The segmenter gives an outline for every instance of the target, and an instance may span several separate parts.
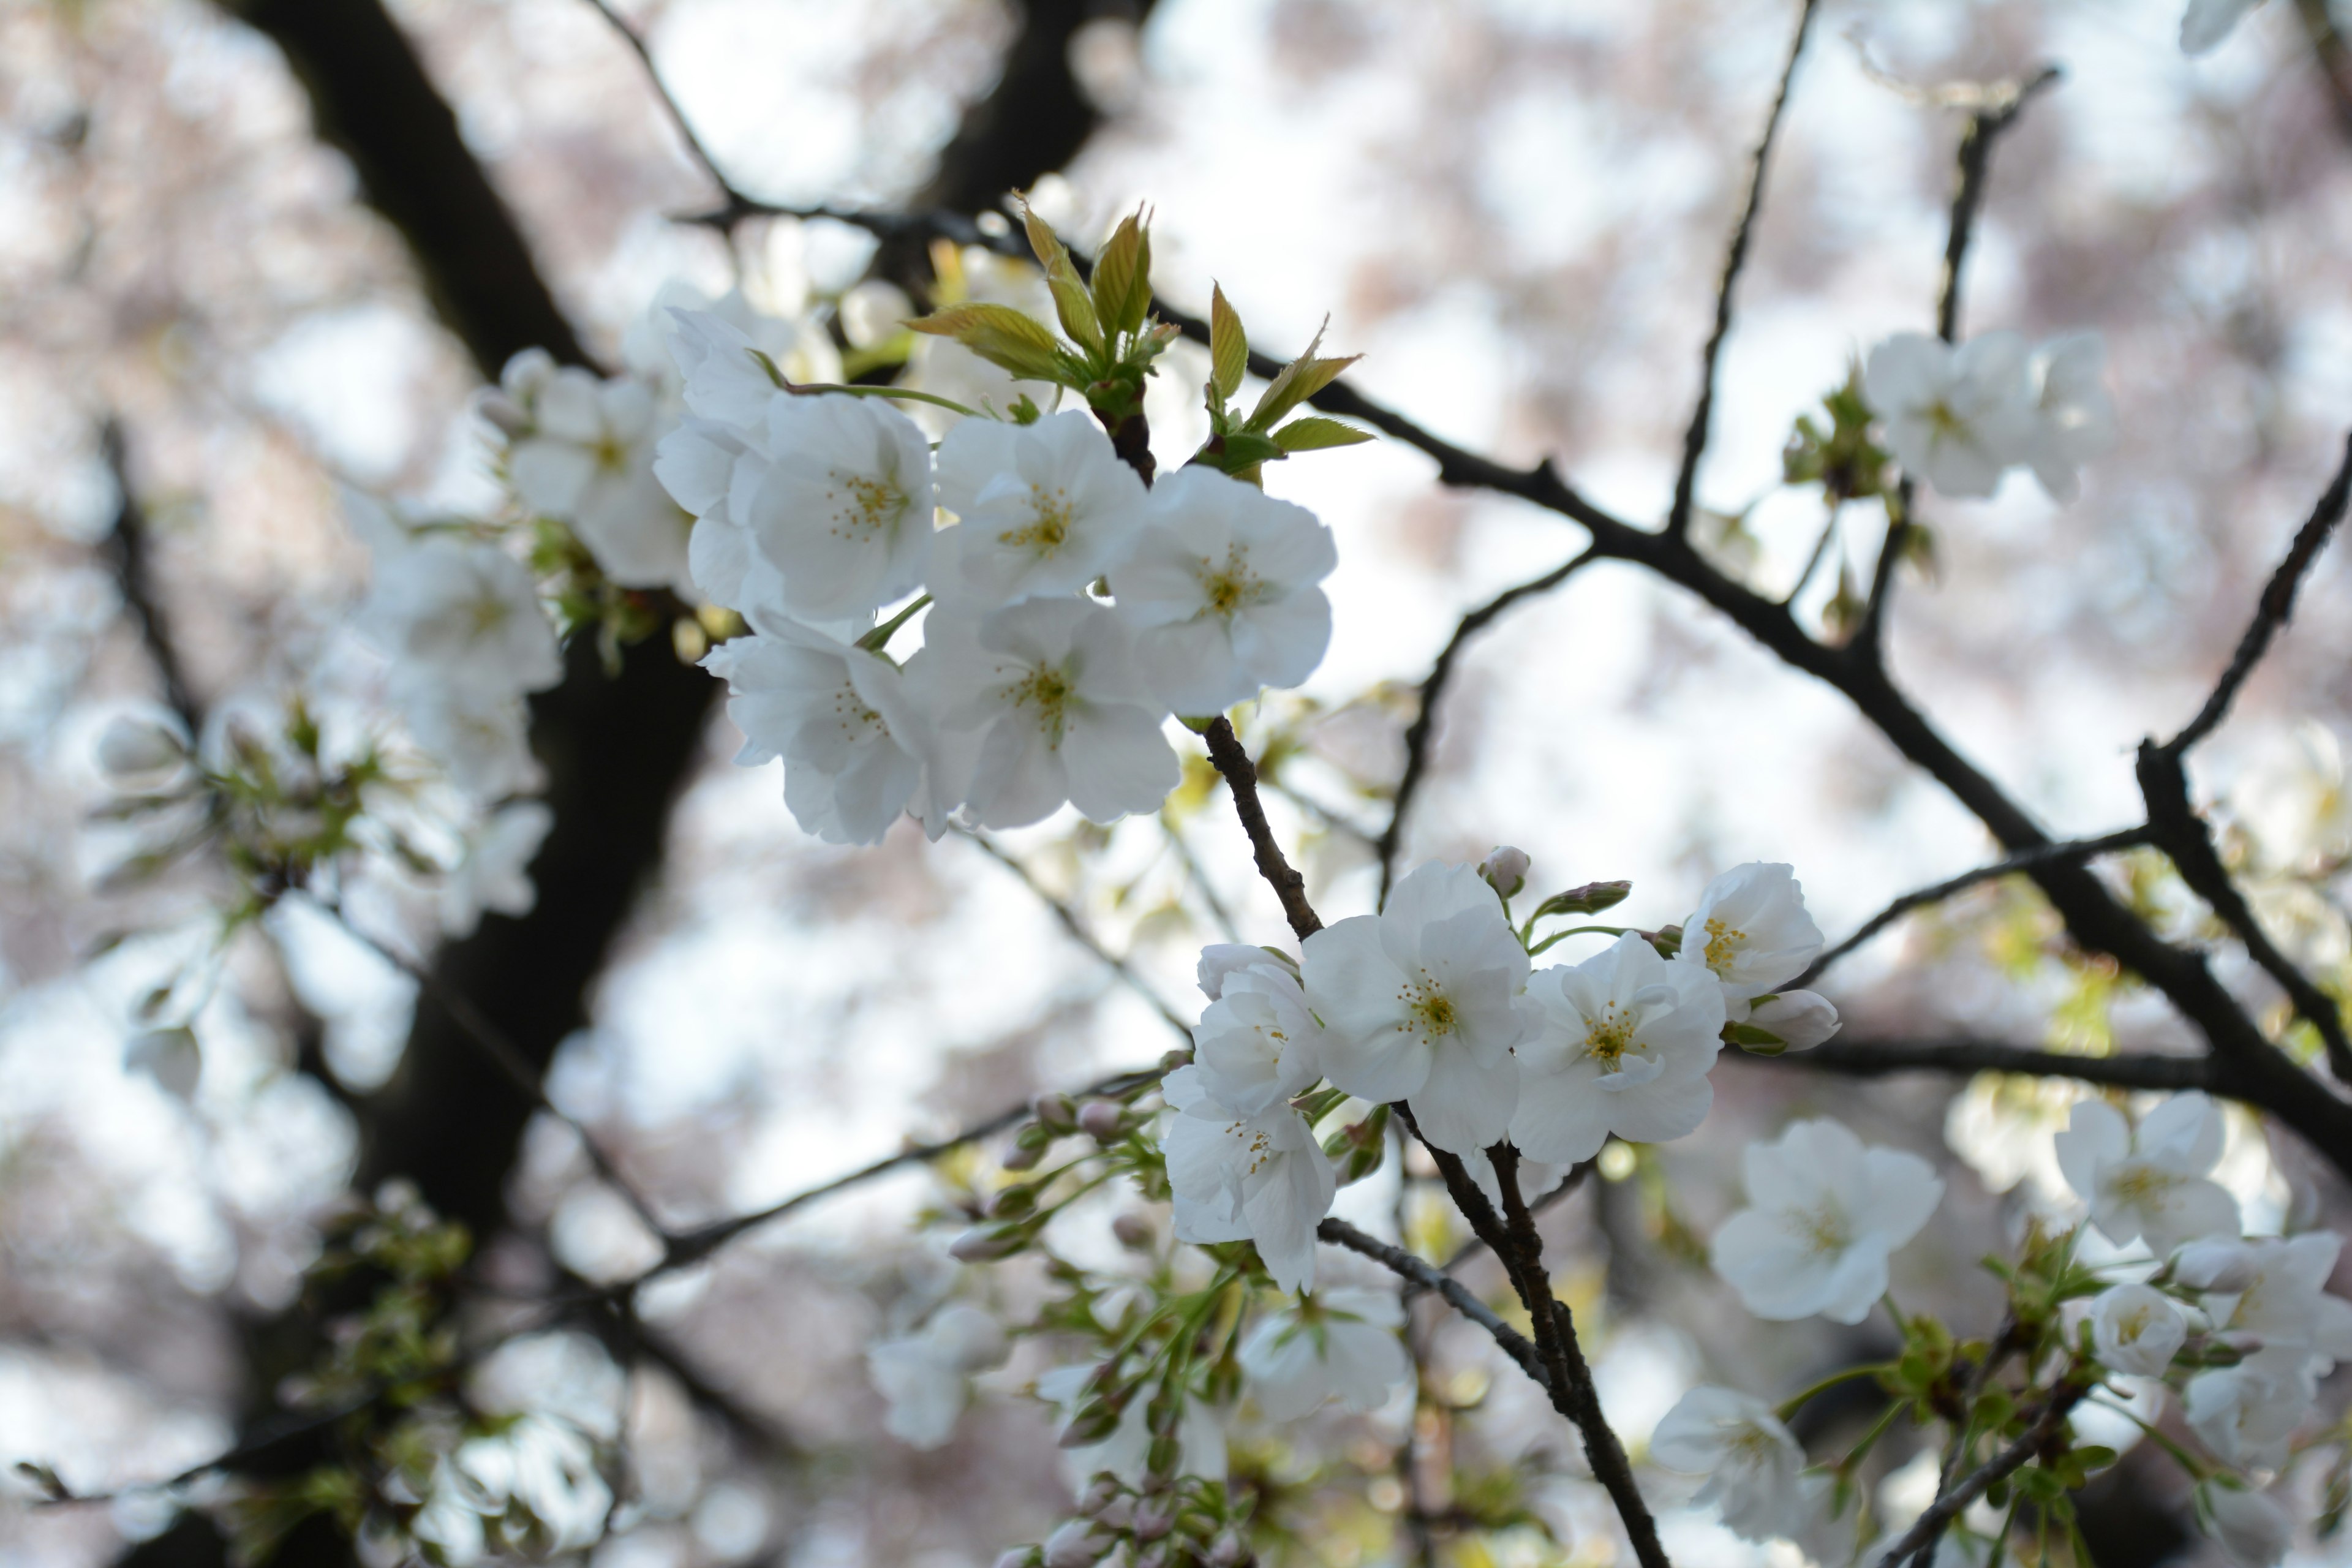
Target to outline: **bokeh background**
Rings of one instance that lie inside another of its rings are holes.
[[[144,1069],[126,1050],[154,978],[205,939],[215,887],[195,873],[124,890],[94,882],[108,858],[90,742],[105,719],[153,698],[156,673],[125,611],[115,540],[126,478],[146,520],[153,588],[190,687],[209,709],[280,690],[304,668],[365,587],[367,554],[345,521],[345,488],[456,512],[492,504],[470,395],[503,354],[533,340],[482,256],[436,251],[468,210],[448,167],[384,162],[382,148],[431,149],[392,83],[403,41],[591,356],[615,363],[624,334],[667,280],[814,312],[878,268],[906,268],[854,226],[682,218],[716,203],[640,63],[588,0],[0,0],[0,1458],[49,1463],[90,1492],[169,1474],[233,1442],[273,1370],[268,1331],[296,1293],[324,1205],[397,1169],[483,1233],[485,1289],[543,1292],[563,1274],[615,1279],[644,1266],[653,1244],[574,1141],[484,1079],[436,1079],[413,984],[325,923],[288,911],[234,953],[197,1023],[203,1070],[192,1088]],[[1218,280],[1268,351],[1362,353],[1350,380],[1448,439],[1516,463],[1553,457],[1601,504],[1634,520],[1662,516],[1725,244],[1795,8],[1755,0],[669,0],[625,9],[699,137],[741,190],[782,205],[983,206],[1015,181],[1076,240],[1147,201],[1155,210],[1155,283],[1199,310]],[[1768,592],[1792,587],[1824,518],[1819,491],[1780,489],[1780,453],[1793,421],[1887,332],[1931,324],[1959,119],[1937,95],[2044,63],[2066,77],[2002,143],[1965,288],[1967,328],[2105,333],[2122,438],[2064,509],[2015,474],[1996,499],[1934,502],[1932,566],[1905,584],[1891,658],[1937,723],[2058,833],[2095,833],[2138,819],[2129,751],[2194,711],[2352,421],[2352,102],[2333,93],[2305,30],[2326,0],[2261,6],[2220,52],[2187,60],[2173,0],[1829,0],[1799,77],[1724,364],[1703,536]],[[602,898],[490,920],[472,974],[528,997],[550,1057],[548,1085],[668,1217],[685,1225],[772,1201],[1028,1095],[1147,1062],[1178,1042],[1141,990],[1190,1016],[1193,953],[1229,931],[1273,941],[1284,930],[1205,773],[1161,820],[1007,836],[1024,875],[902,825],[877,850],[837,850],[802,835],[775,771],[740,769],[707,680],[689,669],[632,673],[625,701],[584,661],[541,725],[599,801],[635,824],[578,850]],[[1406,841],[1406,861],[1528,848],[1545,888],[1624,877],[1631,916],[1678,920],[1709,876],[1781,858],[1834,939],[1897,893],[1990,858],[1983,831],[1832,694],[1780,667],[1706,609],[1620,564],[1591,569],[1504,618],[1465,657]],[[616,1435],[624,1505],[598,1568],[977,1563],[1036,1537],[1066,1499],[1029,1355],[929,1455],[896,1444],[866,1385],[861,1348],[937,1296],[952,1266],[918,1220],[941,1180],[919,1168],[756,1232],[643,1300],[644,1342],[532,1341],[499,1374],[577,1401]],[[1737,1151],[1801,1111],[1938,1161],[1951,1184],[1943,1221],[1899,1260],[1896,1294],[1970,1327],[1997,1309],[1974,1261],[2062,1190],[2045,1135],[2076,1090],[1906,1079],[1863,1085],[1728,1060],[1700,1136],[1615,1172],[1549,1215],[1619,1429],[1637,1447],[1676,1394],[1702,1375],[1784,1394],[1873,1332],[1752,1321],[1694,1257],[1737,1202]],[[1461,612],[1567,558],[1573,525],[1505,498],[1446,491],[1412,451],[1386,442],[1275,468],[1267,486],[1334,527],[1331,655],[1299,697],[1269,700],[1258,733],[1295,740],[1276,826],[1300,847],[1325,914],[1365,910],[1412,692]],[[1991,888],[1896,928],[1833,976],[1850,1037],[1958,1036],[2101,1048],[2187,1038],[2161,1005],[2070,958],[2032,898]],[[1617,1548],[1580,1458],[1531,1388],[1424,1303],[1423,1463],[1440,1492],[1514,1471],[1549,1529],[1447,1537],[1461,1563],[1612,1561]],[[2200,791],[2224,802],[2299,798],[2325,817],[2327,743],[2352,721],[2352,578],[2340,552],[2312,574],[2294,632],[2201,755]],[[0,1511],[0,1564],[201,1563],[210,1545],[152,1500]],[[2227,1176],[2260,1227],[2330,1223],[2346,1194],[2285,1132],[2235,1121]],[[2198,1561],[2159,1470],[2127,1463],[2109,1484],[2102,1562]],[[1383,1477],[1408,1410],[1328,1418],[1273,1461],[1291,1474]],[[1297,1561],[1392,1559],[1397,1488],[1337,1489]],[[1443,1215],[1391,1169],[1343,1195],[1340,1213],[1444,1249]],[[1154,411],[1163,462],[1196,442],[1204,355],[1173,355]],[[2265,905],[2323,966],[2346,962],[2342,915],[2305,886]],[[1670,1510],[1668,1543],[1690,1563],[1793,1563]],[[1815,622],[1878,530],[1858,507],[1799,601]],[[1894,1508],[1926,1497],[1898,1441],[1870,1472]],[[1137,987],[1069,938],[1057,901],[1125,956]],[[110,468],[101,431],[119,421],[128,468]]]

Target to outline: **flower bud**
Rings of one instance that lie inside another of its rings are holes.
[[[1059,1447],[1070,1448],[1089,1447],[1108,1437],[1118,1429],[1121,1417],[1120,1408],[1108,1400],[1099,1397],[1084,1404],[1059,1435]]]
[[[1028,1239],[1025,1228],[1017,1224],[995,1224],[969,1229],[950,1247],[950,1253],[954,1258],[966,1263],[981,1263],[1001,1259],[1022,1250]]]
[[[1124,1124],[1124,1108],[1113,1100],[1091,1098],[1078,1109],[1076,1119],[1078,1128],[1099,1142],[1108,1143],[1115,1141],[1120,1136]]]
[[[1747,1023],[1778,1037],[1786,1050],[1806,1050],[1822,1043],[1835,1034],[1841,1025],[1835,1007],[1822,996],[1808,991],[1788,991],[1755,1002]]]
[[[1014,1547],[1006,1549],[996,1560],[993,1568],[1036,1568],[1038,1554],[1034,1547]]]
[[[2184,1244],[2171,1257],[2171,1276],[2180,1283],[2197,1290],[2230,1294],[2241,1292],[2251,1285],[2259,1273],[2255,1253],[2240,1240],[2210,1237]]]
[[[1017,1173],[1032,1170],[1041,1163],[1045,1152],[1044,1148],[1017,1144],[1002,1158],[1001,1164],[1005,1171]]]
[[[1034,1211],[1036,1201],[1036,1190],[1034,1185],[1016,1184],[999,1190],[988,1202],[987,1212],[991,1219],[1008,1220],[1022,1218]]]
[[[1131,1558],[1133,1568],[1171,1568],[1175,1559],[1171,1543],[1164,1540],[1151,1543]]]
[[[1494,848],[1479,866],[1479,875],[1494,888],[1501,898],[1507,900],[1515,896],[1524,886],[1531,862],[1528,854],[1516,847],[1505,846]]]
[[[1130,1211],[1120,1215],[1114,1219],[1112,1226],[1114,1236],[1124,1246],[1138,1250],[1146,1250],[1153,1245],[1157,1237],[1156,1228],[1147,1215]]]
[[[1176,1504],[1172,1497],[1164,1494],[1149,1499],[1137,1508],[1132,1525],[1133,1537],[1139,1543],[1155,1542],[1169,1534],[1175,1522]]]
[[[1229,1528],[1217,1535],[1202,1559],[1208,1568],[1243,1568],[1252,1561],[1253,1555],[1246,1542],[1237,1531]]]
[[[1098,1530],[1089,1520],[1070,1520],[1058,1526],[1048,1538],[1043,1548],[1043,1568],[1091,1568],[1105,1556],[1115,1543],[1112,1538]]]
[[[1159,1064],[1162,1071],[1173,1071],[1185,1066],[1192,1065],[1195,1058],[1194,1052],[1187,1049],[1178,1048],[1164,1053]]]
[[[123,713],[111,720],[96,742],[95,759],[108,784],[121,791],[138,792],[151,790],[168,783],[186,763],[186,745],[173,729],[160,719],[147,714]]]
[[[1124,1495],[1124,1489],[1115,1476],[1106,1472],[1097,1474],[1078,1501],[1077,1510],[1089,1518],[1100,1516]]]
[[[1031,1109],[1037,1123],[1051,1132],[1066,1133],[1076,1130],[1076,1107],[1068,1095],[1058,1092],[1048,1092],[1038,1095],[1032,1102]]]
[[[532,426],[532,420],[528,412],[513,398],[499,391],[487,391],[476,400],[476,411],[483,419],[509,439],[517,439],[527,434]]]

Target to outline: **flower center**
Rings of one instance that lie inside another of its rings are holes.
[[[1613,1002],[1607,1005],[1601,1017],[1591,1022],[1585,1042],[1586,1053],[1606,1070],[1616,1070],[1623,1056],[1639,1045],[1633,1038],[1637,1017],[1622,1012]]]
[[[1251,1131],[1245,1122],[1237,1121],[1228,1130],[1228,1134],[1244,1140],[1244,1150],[1247,1162],[1243,1173],[1244,1176],[1254,1175],[1275,1157],[1269,1134],[1262,1129]]]
[[[1014,707],[1035,706],[1041,728],[1046,731],[1051,744],[1059,746],[1066,721],[1066,708],[1076,693],[1073,685],[1062,670],[1050,668],[1034,669],[1011,692]]]
[[[504,599],[493,594],[486,593],[470,600],[467,605],[471,632],[476,638],[485,637],[503,627],[509,616],[509,607]]]
[[[877,532],[895,522],[907,505],[908,497],[902,489],[886,479],[866,475],[845,474],[837,471],[833,476],[837,489],[828,490],[828,500],[845,491],[846,503],[836,510],[835,533],[856,531]]]
[[[2140,1206],[2160,1202],[2168,1195],[2180,1179],[2175,1174],[2147,1164],[2135,1163],[2114,1173],[2105,1182],[2110,1196],[2123,1205]]]
[[[1849,1215],[1832,1201],[1824,1199],[1816,1209],[1800,1212],[1795,1217],[1796,1227],[1816,1255],[1841,1252],[1852,1244],[1853,1237]]]
[[[1948,439],[1958,438],[1966,435],[1967,422],[1943,400],[1937,399],[1926,412],[1926,419],[1938,438]]]
[[[1404,1005],[1407,1018],[1397,1026],[1402,1030],[1418,1033],[1433,1039],[1455,1032],[1458,1021],[1455,1005],[1425,975],[1421,981],[1410,984],[1399,992],[1399,998]]]
[[[1260,595],[1263,585],[1260,579],[1247,568],[1243,550],[1237,545],[1230,547],[1223,567],[1216,568],[1204,559],[1202,564],[1209,569],[1202,580],[1202,590],[1210,610],[1221,616],[1230,616],[1239,608],[1255,602]]]
[[[837,689],[834,701],[836,721],[845,731],[854,736],[859,730],[870,730],[887,732],[887,726],[878,712],[867,706],[857,695],[854,687],[845,684]]]
[[[1074,511],[1066,491],[1056,489],[1049,494],[1043,486],[1032,485],[1033,521],[1025,527],[1001,531],[998,542],[1011,547],[1031,550],[1042,555],[1055,552],[1067,542]]]
[[[616,437],[606,436],[599,440],[593,448],[593,458],[598,468],[609,472],[618,473],[625,470],[628,460],[627,446]]]
[[[1747,940],[1747,932],[1730,928],[1720,919],[1711,917],[1706,923],[1706,940],[1704,950],[1705,962],[1709,969],[1719,977],[1726,975],[1732,963],[1736,947]]]

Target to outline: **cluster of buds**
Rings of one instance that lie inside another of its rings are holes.
[[[1139,1568],[1250,1568],[1255,1562],[1244,1521],[1236,1517],[1223,1484],[1194,1478],[1150,1478],[1139,1490],[1106,1473],[1096,1476],[1079,1500],[1076,1515],[1057,1527],[1043,1544],[1012,1548],[999,1557],[995,1568],[1094,1568],[1125,1548],[1129,1563]]]

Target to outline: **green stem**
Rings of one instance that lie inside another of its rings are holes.
[[[1539,954],[1562,939],[1575,934],[1601,933],[1622,936],[1632,929],[1605,925],[1592,924],[1562,929],[1552,933],[1528,949],[1529,956]]]
[[[933,602],[930,595],[927,593],[920,595],[889,620],[877,626],[860,637],[855,646],[866,651],[878,653],[886,647],[893,636],[914,616]]]
[[[1802,1405],[1817,1395],[1844,1383],[1866,1376],[1874,1376],[1891,1369],[1894,1363],[1883,1363],[1850,1367],[1822,1379],[1784,1401],[1775,1408],[1776,1416],[1784,1423],[1790,1419]]]
[[[2094,1395],[2086,1402],[2123,1416],[2139,1427],[2145,1436],[2161,1447],[2189,1475],[2193,1481],[2200,1482],[2207,1479],[2211,1471],[2182,1446],[2124,1405]]]
[[[890,386],[816,383],[785,383],[785,389],[796,395],[835,393],[851,395],[908,400],[942,407],[967,416],[982,417],[979,411],[950,399],[918,390]]]

